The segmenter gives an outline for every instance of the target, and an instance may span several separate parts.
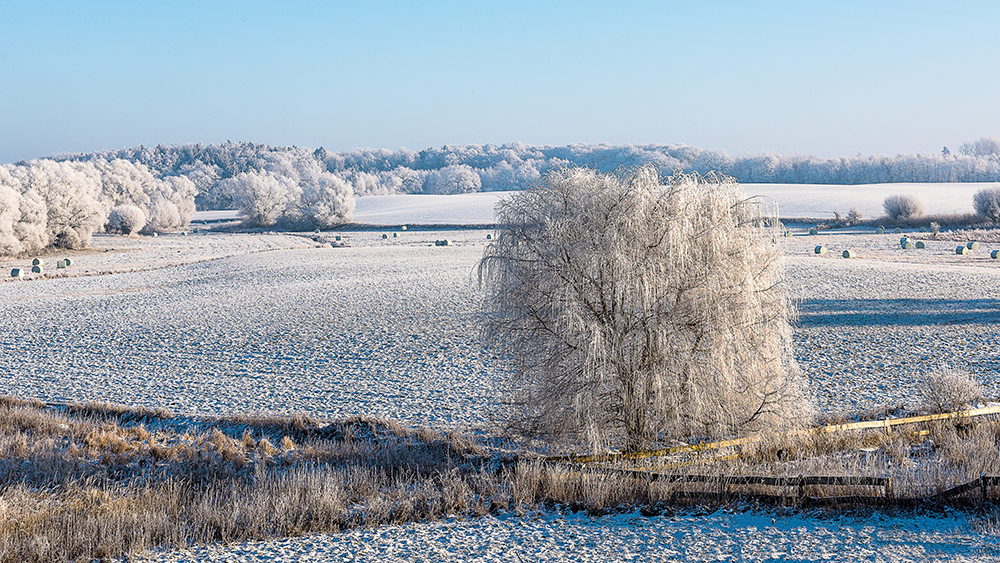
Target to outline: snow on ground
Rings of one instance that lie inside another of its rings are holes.
[[[487,241],[483,230],[422,231],[388,230],[310,234],[198,234],[134,238],[99,235],[90,250],[46,256],[49,263],[70,254],[75,264],[49,278],[1,281],[0,288],[0,393],[62,401],[97,401],[170,408],[182,413],[303,412],[329,418],[360,414],[440,427],[489,428],[502,367],[485,352],[477,337],[474,267]],[[996,346],[1000,316],[1000,262],[988,259],[988,247],[964,257],[953,253],[957,243],[926,238],[928,249],[904,251],[896,234],[876,235],[870,230],[824,232],[810,237],[801,229],[776,241],[785,249],[790,291],[799,303],[800,317],[795,332],[795,353],[825,412],[912,403],[919,375],[943,364],[971,370],[992,397],[1000,396]],[[944,518],[833,519],[812,514],[782,517],[752,513],[643,518],[633,515],[592,518],[548,512],[534,517],[419,524],[157,555],[158,560],[280,561],[387,560],[757,560],[986,561],[1000,557],[995,536],[978,534],[963,515]],[[394,217],[385,224],[422,223],[415,215]],[[2,267],[24,267],[29,261],[6,259]],[[840,250],[855,249],[857,259],[841,259]],[[452,238],[454,246],[434,247],[434,240]],[[812,252],[819,243],[831,250],[822,256]],[[460,217],[448,216],[440,221],[458,224]]]
[[[778,203],[780,216],[787,217],[833,218],[835,210],[845,216],[851,207],[857,207],[868,218],[875,218],[884,215],[882,204],[886,197],[897,194],[910,194],[925,201],[928,214],[964,214],[973,212],[972,201],[973,195],[981,189],[998,187],[993,183],[897,183],[891,184],[838,185],[794,184],[742,184],[746,196],[763,195]]]
[[[367,196],[357,198],[353,219],[355,223],[382,225],[425,224],[456,224],[469,225],[494,223],[494,206],[501,198],[517,192],[480,192],[478,193],[449,195],[401,195]]]
[[[261,542],[151,554],[138,561],[182,563],[202,561],[250,563],[308,561],[412,562],[419,561],[491,562],[564,561],[614,562],[625,561],[833,561],[872,562],[903,561],[953,562],[996,561],[1000,556],[1000,545],[993,534],[982,534],[962,516],[913,517],[804,515],[754,511],[738,512],[722,510],[711,513],[688,512],[647,518],[637,513],[598,517],[556,512],[517,517],[509,516],[403,525]]]
[[[898,183],[892,184],[836,185],[792,184],[742,184],[746,196],[764,196],[777,202],[781,217],[833,218],[835,210],[845,216],[851,207],[857,207],[868,219],[884,215],[882,203],[887,196],[898,194],[910,194],[925,200],[930,214],[964,214],[973,212],[972,197],[980,189],[996,187],[994,183]],[[488,224],[493,222],[493,207],[499,199],[517,192],[481,192],[461,195],[410,195],[368,196],[356,198],[354,222],[381,225],[424,224]]]

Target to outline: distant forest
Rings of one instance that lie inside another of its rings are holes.
[[[422,150],[357,149],[349,152],[330,152],[322,148],[278,147],[244,142],[203,145],[140,147],[80,154],[65,154],[0,166],[0,254],[21,254],[51,247],[84,247],[94,231],[115,229],[110,217],[138,217],[146,232],[184,228],[195,210],[240,209],[249,225],[297,228],[324,228],[351,221],[355,196],[390,194],[448,194],[525,189],[554,167],[585,166],[605,171],[654,163],[665,177],[676,171],[707,173],[714,170],[746,183],[855,184],[917,182],[1000,182],[1000,137],[986,137],[962,145],[956,155],[945,148],[940,153],[827,159],[797,155],[764,154],[734,157],[723,151],[683,145],[605,145],[531,146],[523,144],[447,146]]]

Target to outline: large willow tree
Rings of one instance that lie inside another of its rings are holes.
[[[567,439],[599,449],[619,445],[634,452],[666,440],[696,436],[730,435],[794,420],[810,410],[790,349],[790,304],[781,286],[776,218],[760,202],[746,199],[734,178],[677,174],[662,181],[654,167],[603,173],[585,167],[553,170],[537,186],[498,203],[496,235],[479,264],[479,281],[486,288],[484,334],[513,363],[509,385],[517,425],[553,439]]]

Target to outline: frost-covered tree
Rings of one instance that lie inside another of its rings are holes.
[[[497,209],[497,232],[479,264],[479,279],[485,290],[483,335],[511,362],[510,400],[518,409],[513,418],[524,429],[601,448],[620,443],[628,450],[643,450],[658,441],[692,436],[725,435],[785,424],[810,411],[791,350],[790,303],[783,290],[779,251],[775,243],[778,223],[760,202],[745,199],[739,185],[731,177],[676,174],[662,182],[655,167],[648,166],[626,172],[605,173],[583,168],[552,170],[537,186],[501,201]]]
[[[883,208],[888,218],[897,221],[903,221],[923,216],[926,212],[926,203],[921,199],[915,196],[907,194],[895,194],[885,198],[883,202]]]
[[[327,173],[322,175],[311,184],[303,188],[297,210],[300,220],[311,227],[328,228],[349,222],[352,218],[355,202],[352,185],[334,174]]]
[[[285,177],[277,177],[269,173],[246,172],[226,181],[234,195],[234,202],[246,219],[248,224],[256,226],[269,226],[274,224],[288,211],[290,207],[298,198],[299,189],[292,179]]]
[[[146,216],[144,211],[135,205],[129,205],[127,204],[114,207],[109,214],[107,227],[110,232],[115,232],[130,236],[139,232],[146,224]]]
[[[23,248],[15,232],[15,225],[21,218],[20,202],[21,198],[20,189],[20,184],[11,176],[7,167],[0,166],[0,255],[15,255],[21,253]]]
[[[996,223],[1000,221],[1000,187],[994,187],[980,190],[973,195],[973,205],[976,212],[981,216]]]
[[[447,166],[428,175],[424,185],[424,193],[431,194],[441,194],[445,195],[477,192],[481,187],[481,179],[478,173],[467,164]]]

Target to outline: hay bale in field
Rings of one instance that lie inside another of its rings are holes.
[[[335,237],[335,241],[341,241],[342,239],[341,235],[336,235]]]
[[[73,260],[70,258],[65,258],[64,261],[67,267],[73,265]]]
[[[894,230],[895,235],[896,234],[900,234],[902,233],[902,229],[898,227]]]
[[[818,255],[823,254],[827,252],[827,250],[824,246],[820,245],[819,245],[814,248],[814,253]]]
[[[784,236],[787,237],[792,237],[793,235],[791,231],[790,230],[786,230],[784,233]]]
[[[43,273],[43,267],[39,265],[33,265],[30,272],[39,274]]]
[[[958,246],[956,249],[956,254],[961,255],[969,254],[970,250],[965,246]]]
[[[1000,250],[992,250],[990,254],[991,259],[996,259],[1000,258]]]
[[[914,243],[908,241],[902,245],[902,248],[906,250],[914,249],[915,247]]]
[[[446,239],[442,240],[436,240],[435,242],[435,246],[451,246],[453,241]]]
[[[875,232],[877,234],[884,234],[885,232],[885,228],[881,226],[877,228]]]
[[[811,235],[817,235],[818,233],[818,229],[814,227],[815,228],[810,228],[809,233]]]
[[[394,231],[393,236],[394,238],[398,238],[398,233],[395,233]]]
[[[181,232],[181,236],[186,236],[189,234],[185,231],[183,232]]]
[[[156,232],[152,232],[150,236],[155,238],[158,237],[158,233]]]
[[[853,250],[845,250],[842,255],[844,257],[842,258],[851,259],[856,257],[856,252]]]
[[[915,244],[915,248],[918,249],[924,249],[925,247],[925,243],[921,241],[917,241]]]
[[[486,237],[487,240],[492,240],[492,234],[487,234]]]
[[[387,239],[388,237],[388,235],[386,234],[382,234],[382,239]]]
[[[979,247],[978,242],[972,241],[971,241],[966,244],[966,247],[970,250],[978,250]]]
[[[928,229],[925,227],[920,227],[919,232],[924,233],[928,232]]]
[[[63,260],[59,260],[56,264],[57,269],[65,269],[67,266],[66,262]]]
[[[15,277],[19,278],[23,277],[23,269],[19,268],[15,268],[11,270],[11,277]]]
[[[900,243],[901,245],[905,245],[909,240],[909,238],[908,237],[904,237],[900,239]]]
[[[44,264],[44,260],[39,258],[36,258],[32,260],[32,266],[41,266]]]

